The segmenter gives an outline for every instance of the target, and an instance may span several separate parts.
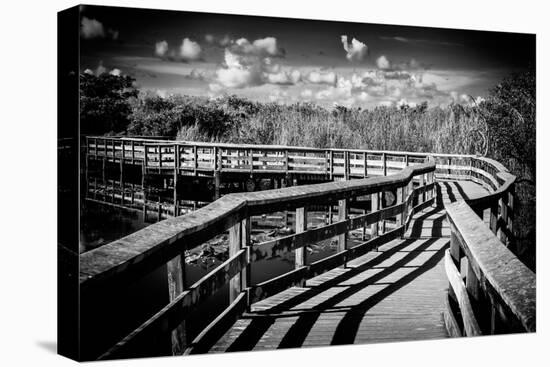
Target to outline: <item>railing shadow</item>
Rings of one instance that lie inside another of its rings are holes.
[[[290,298],[267,310],[248,315],[252,320],[237,338],[232,342],[226,351],[240,351],[251,350],[274,323],[278,318],[299,317],[286,332],[277,348],[293,348],[302,346],[315,324],[323,313],[338,312],[347,312],[340,322],[332,338],[332,344],[348,344],[353,342],[363,316],[371,308],[427,271],[431,269],[442,259],[446,245],[434,252],[432,256],[419,267],[369,297],[359,304],[351,307],[339,307],[338,304],[369,286],[374,284],[411,262],[432,245],[437,239],[431,238],[423,240],[422,244],[394,263],[361,281],[352,285],[335,295],[310,308],[304,309],[297,309],[296,307],[329,289],[351,279],[391,258],[395,254],[416,241],[408,239],[355,268],[310,288],[301,294]],[[291,312],[280,313],[291,309]]]

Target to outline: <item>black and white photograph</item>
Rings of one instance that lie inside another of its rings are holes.
[[[366,23],[88,5],[80,5],[58,13],[58,103],[71,108],[58,108],[58,186],[59,352],[80,361],[387,343],[536,332],[536,34]]]

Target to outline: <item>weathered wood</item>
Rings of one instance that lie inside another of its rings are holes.
[[[348,204],[348,200],[346,199],[342,199],[344,200],[339,200],[338,211],[338,220],[341,221],[346,221],[348,218],[349,211]],[[347,249],[347,239],[348,235],[346,230],[338,236],[338,250],[339,252],[343,251]]]
[[[474,314],[467,291],[459,272],[456,267],[453,259],[448,249],[445,254],[445,267],[448,279],[459,304],[464,328],[465,336],[476,336],[483,335]]]
[[[233,302],[194,339],[190,347],[186,350],[184,354],[193,354],[206,353],[214,342],[220,338],[223,334],[239,317],[242,313],[246,311],[247,303],[246,293],[241,293],[236,296]]]
[[[169,296],[169,301],[172,302],[186,289],[185,270],[185,259],[180,254],[173,259],[167,263],[167,272]],[[174,329],[171,336],[172,348],[172,355],[178,355],[182,354],[187,343],[185,320]]]
[[[380,198],[380,194],[377,192],[372,194],[371,195],[371,212],[376,212],[379,208]],[[371,224],[371,236],[377,237],[378,233],[378,222]]]
[[[307,211],[306,207],[296,208],[296,216],[295,220],[296,224],[295,233],[298,234],[306,231],[307,227]],[[307,264],[307,257],[306,259],[307,254],[306,243],[304,246],[296,249],[295,252],[295,267],[299,268]]]
[[[535,331],[536,325],[536,282],[534,273],[530,270],[498,240],[491,231],[474,213],[472,209],[464,202],[457,202],[446,206],[448,220],[451,226],[451,232],[455,237],[465,255],[483,290],[494,307],[504,307],[510,318],[516,318],[525,331]]]
[[[229,256],[234,256],[237,252],[241,250],[242,244],[242,225],[239,221],[229,229]],[[234,276],[230,281],[229,288],[229,302],[232,303],[242,291],[242,280],[240,272]]]

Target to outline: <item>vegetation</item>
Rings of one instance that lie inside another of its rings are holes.
[[[310,103],[297,103],[290,105],[254,102],[234,96],[226,96],[216,99],[181,95],[164,98],[148,92],[137,92],[130,77],[81,75],[81,121],[83,133],[110,133],[174,137],[182,140],[237,143],[270,144],[317,147],[356,148],[483,155],[496,159],[504,164],[519,178],[516,190],[519,199],[516,252],[533,268],[535,256],[535,185],[536,175],[535,142],[536,119],[535,71],[512,75],[493,88],[485,101],[468,105],[452,104],[446,107],[428,107],[427,102],[415,107],[377,107],[371,110],[339,106],[329,109]]]

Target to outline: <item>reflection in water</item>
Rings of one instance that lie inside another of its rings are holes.
[[[176,188],[170,179],[159,177],[155,179],[144,180],[139,175],[123,177],[115,172],[91,170],[86,172],[84,194],[81,201],[81,219],[80,252],[86,252],[123,237],[160,220],[191,212],[209,203],[213,196],[208,187],[200,182],[183,183]],[[107,292],[83,299],[81,312],[83,339],[89,341],[81,344],[91,349],[82,352],[93,358],[107,349],[168,303],[166,267],[162,266],[124,290],[111,293]],[[216,236],[200,246],[185,252],[187,285],[193,284],[228,258],[228,233]],[[251,238],[253,243],[265,242],[294,232],[294,212],[278,212],[252,218],[252,229]],[[228,291],[226,286],[200,306],[188,319],[186,330],[189,340],[193,338],[228,305]],[[251,265],[251,283],[256,284],[294,269],[294,251],[257,261]],[[308,259],[312,263],[336,252],[336,240],[327,240],[307,247]],[[159,336],[160,343],[153,343],[139,352],[149,356],[170,354],[169,339]],[[308,229],[323,225],[329,220],[327,211],[322,207],[308,213]],[[239,189],[239,185],[234,185],[233,189]]]

